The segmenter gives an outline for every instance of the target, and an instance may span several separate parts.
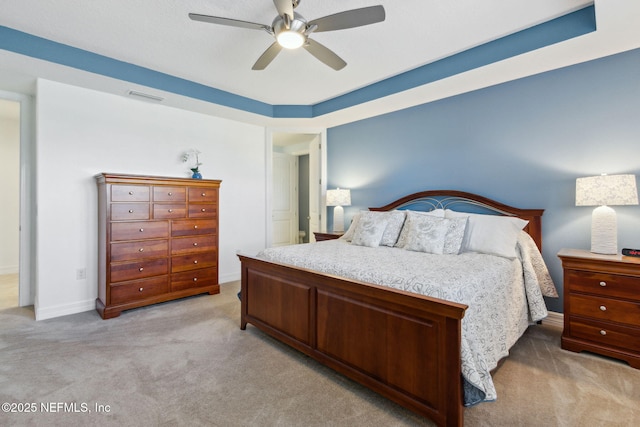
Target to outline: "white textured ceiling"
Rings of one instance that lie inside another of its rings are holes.
[[[309,20],[351,9],[382,4],[386,11],[386,20],[381,23],[345,30],[312,34],[312,38],[333,50],[348,63],[342,71],[334,71],[303,50],[284,51],[263,71],[251,71],[252,65],[273,40],[267,32],[202,23],[190,20],[187,15],[191,12],[226,17],[270,25],[277,13],[272,0],[0,0],[0,25],[226,91],[270,104],[314,104],[348,92],[567,13],[593,3],[588,0],[302,0],[296,11]]]

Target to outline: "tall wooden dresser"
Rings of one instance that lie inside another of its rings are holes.
[[[98,188],[99,236],[99,268],[97,310],[104,319],[116,317],[125,310],[203,293],[219,294],[218,273],[218,214],[219,180],[202,180],[102,173],[96,176]]]

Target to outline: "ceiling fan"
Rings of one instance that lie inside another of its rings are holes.
[[[314,32],[332,31],[357,27],[385,21],[385,10],[381,5],[349,10],[309,21],[293,10],[299,5],[300,0],[273,0],[278,13],[271,26],[262,24],[227,18],[192,13],[188,14],[192,20],[236,27],[263,30],[276,38],[275,42],[261,55],[253,66],[252,70],[264,70],[280,52],[283,48],[292,49],[302,47],[323,63],[336,70],[340,70],[346,66],[346,62],[332,51],[320,43],[309,38],[310,34]]]

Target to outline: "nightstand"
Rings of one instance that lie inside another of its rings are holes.
[[[564,268],[564,328],[561,340],[561,348],[576,352],[585,350],[626,361],[630,366],[640,369],[640,258],[617,255],[602,255],[592,253],[586,250],[562,249],[558,254]]]
[[[331,240],[340,238],[344,233],[345,232],[314,232],[315,240],[318,241]]]

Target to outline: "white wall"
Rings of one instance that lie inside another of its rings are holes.
[[[0,181],[2,185],[2,191],[0,191],[0,274],[11,274],[18,273],[19,259],[19,176],[20,125],[18,118],[0,116]],[[19,110],[19,105],[16,101],[15,108]]]
[[[97,291],[97,193],[94,176],[101,172],[183,177],[188,175],[188,165],[180,161],[181,154],[192,147],[200,150],[201,171],[205,179],[221,179],[219,277],[221,282],[240,279],[240,270],[235,251],[254,253],[265,247],[265,128],[94,91],[40,79],[37,86],[37,149],[37,254],[36,319],[43,319],[93,309]],[[87,268],[87,280],[77,280],[75,271],[80,268]]]

